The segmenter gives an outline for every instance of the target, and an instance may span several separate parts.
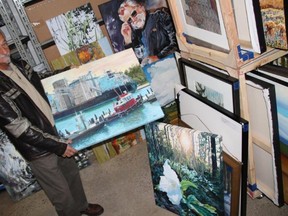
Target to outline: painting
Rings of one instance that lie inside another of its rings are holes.
[[[137,1],[121,1],[113,0],[99,5],[99,8],[113,47],[114,51],[118,52],[132,47],[141,65],[143,66],[150,64],[175,52],[178,48],[175,30],[172,18],[169,10],[167,6],[166,0],[159,0],[155,1],[151,0]]]
[[[235,19],[237,28],[238,36],[240,43],[242,49],[258,53],[262,53],[266,51],[266,46],[263,27],[260,8],[259,1],[249,0],[241,1],[233,0],[232,2],[234,14]]]
[[[239,80],[230,76],[226,74],[220,73],[212,68],[196,62],[197,61],[190,61],[181,57],[179,60],[180,75],[182,84],[195,93],[219,106],[220,106],[237,115],[240,115],[240,110],[239,87]]]
[[[224,215],[224,208],[223,171],[222,144],[222,137],[218,135],[169,124],[153,122],[145,126],[145,131],[149,156],[155,200],[157,205],[170,211],[178,215]]]
[[[221,135],[223,139],[222,147],[223,151],[233,158],[242,165],[241,168],[241,173],[239,205],[239,213],[241,216],[241,212],[246,212],[247,176],[248,146],[248,122],[238,116],[219,106],[217,106],[212,102],[203,98],[187,88],[179,86],[176,90],[177,92],[177,100],[179,112],[179,118],[193,129]]]
[[[251,126],[252,135],[253,153],[255,168],[255,175],[258,189],[262,192],[278,206],[282,206],[284,204],[283,191],[283,184],[281,170],[281,160],[279,140],[278,122],[276,101],[275,86],[258,78],[246,74],[246,82],[248,109],[250,115],[249,122]]]
[[[224,25],[222,14],[220,6],[219,0],[206,0],[202,1],[192,0],[183,0],[175,2],[177,14],[179,18],[179,22],[183,25],[183,33],[185,36],[187,41],[201,46],[217,48],[218,50],[229,51],[229,46]]]
[[[180,77],[178,68],[174,54],[170,54],[170,55],[159,60],[155,62],[145,66],[142,68],[145,74],[146,78],[150,84],[159,103],[160,103],[161,107],[163,107],[169,104],[174,101],[175,101],[175,95],[174,88],[175,84],[180,84]]]
[[[51,106],[56,126],[61,136],[74,140],[72,146],[78,150],[83,149],[139,127],[163,117],[164,115],[160,105],[156,98],[132,49],[128,49],[121,52],[99,59],[69,70],[41,80]]]
[[[266,45],[272,47],[282,49],[288,49],[287,40],[287,13],[288,1],[286,0],[258,0],[260,3],[264,33],[265,37]]]
[[[38,191],[42,189],[41,188],[33,174],[29,165],[19,152],[17,151],[4,131],[0,130],[0,161],[1,159],[0,168],[0,181],[4,186],[11,199],[14,201],[18,201],[25,198]]]
[[[50,19],[46,20],[46,23],[58,49],[61,56],[62,56],[83,46],[99,40],[104,37],[101,29],[97,21],[93,10],[90,3],[86,4],[65,13],[59,15]]]

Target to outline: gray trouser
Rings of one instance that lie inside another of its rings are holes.
[[[79,216],[81,210],[87,209],[88,203],[84,191],[78,168],[76,162],[71,158],[63,158],[58,156],[52,153],[51,155],[29,162],[32,170],[36,178],[49,199],[54,206],[59,216]]]

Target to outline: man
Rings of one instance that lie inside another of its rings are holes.
[[[99,204],[88,204],[83,188],[79,173],[79,170],[73,158],[71,158],[77,151],[69,145],[72,140],[65,140],[58,135],[54,125],[53,117],[40,81],[37,75],[26,62],[22,61],[15,63],[11,63],[10,56],[10,51],[4,36],[3,32],[0,32],[0,126],[2,130],[6,132],[16,148],[29,163],[34,175],[55,208],[57,213],[62,216],[77,216],[84,214],[94,216],[102,214],[104,210]]]
[[[133,47],[136,55],[141,62],[142,67],[146,64],[154,62],[170,54],[175,52],[178,48],[175,35],[175,31],[171,17],[166,8],[161,8],[151,12],[146,11],[143,4],[139,3],[135,0],[125,0],[120,6],[118,10],[118,14],[120,19],[123,23],[121,29],[121,33],[124,39],[125,47]]]

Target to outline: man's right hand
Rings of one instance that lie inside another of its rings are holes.
[[[72,147],[69,145],[67,145],[67,147],[63,155],[61,156],[66,157],[70,157],[77,153],[77,150]]]
[[[126,22],[122,24],[121,29],[121,33],[124,39],[125,46],[126,45],[127,45],[131,43],[132,43],[132,30],[130,26],[127,22]]]

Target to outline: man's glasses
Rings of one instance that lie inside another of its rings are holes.
[[[138,15],[137,14],[136,10],[133,10],[132,14],[131,12],[131,15],[127,21],[130,25],[133,21],[132,18],[134,18]]]

